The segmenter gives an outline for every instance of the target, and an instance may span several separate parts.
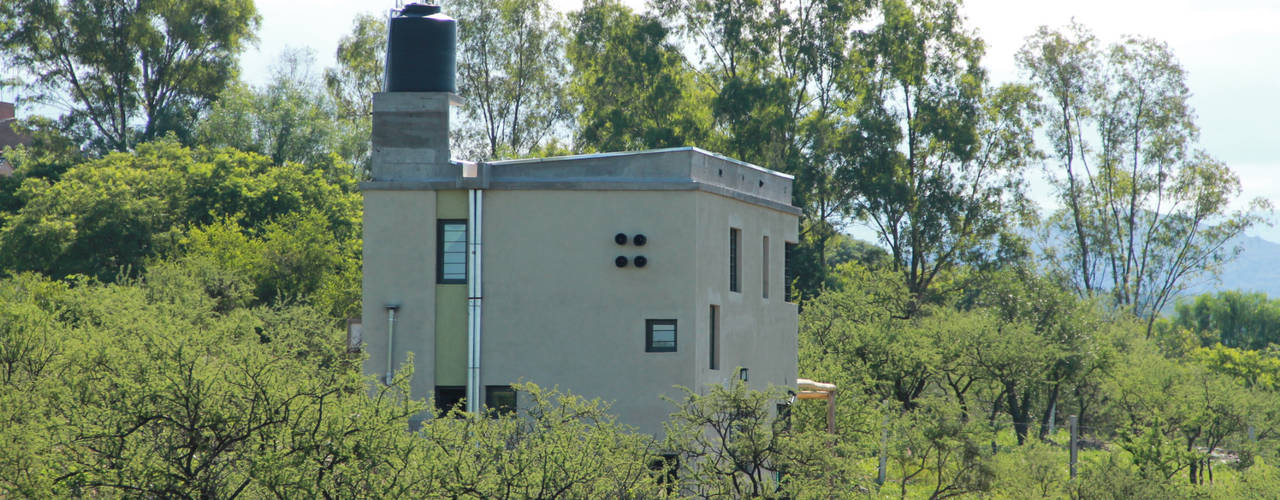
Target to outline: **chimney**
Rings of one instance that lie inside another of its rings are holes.
[[[456,21],[441,13],[439,6],[414,3],[405,6],[389,20],[388,38],[384,92],[375,94],[373,102],[372,154],[372,181],[420,181],[433,178],[457,176],[457,167],[450,164],[449,117],[451,106],[461,103],[455,92],[455,69]]]
[[[4,102],[0,101],[0,120],[5,120],[15,118],[15,107],[14,103]]]

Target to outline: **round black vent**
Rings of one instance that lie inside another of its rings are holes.
[[[641,268],[645,267],[647,264],[647,258],[643,256],[636,256],[634,259],[634,263],[636,267]]]
[[[628,262],[627,257],[623,256],[616,257],[614,262],[616,267],[622,268],[626,266]]]
[[[623,233],[617,233],[614,238],[615,243],[619,245],[625,245],[628,239],[627,235]]]
[[[633,241],[634,245],[638,246],[642,246],[646,244],[647,240],[646,236],[642,234],[638,234],[633,237]]]

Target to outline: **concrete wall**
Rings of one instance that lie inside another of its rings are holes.
[[[435,341],[435,385],[444,386],[461,386],[466,384],[467,342],[467,284],[435,284],[436,292],[435,314],[436,318],[434,331]],[[464,220],[468,218],[468,207],[467,192],[462,190],[437,191],[437,219],[449,219]],[[432,283],[435,283],[436,248],[432,247],[427,257],[432,267]],[[434,387],[415,388],[415,393],[433,395]]]
[[[672,408],[660,396],[680,393],[673,386],[694,383],[694,290],[689,278],[695,274],[694,192],[636,191],[631,192],[555,191],[487,191],[485,197],[485,288],[482,380],[485,385],[505,385],[522,380],[571,390],[577,394],[609,400],[622,421],[656,434]],[[675,319],[677,323],[677,352],[645,353],[645,319]],[[643,247],[615,244],[614,234],[644,234],[649,240]],[[618,255],[631,259],[642,254],[650,261],[644,268],[614,266]]]
[[[762,390],[772,387],[794,388],[797,371],[797,305],[786,302],[784,291],[784,242],[797,242],[798,225],[796,216],[707,193],[697,193],[697,241],[696,303],[698,323],[696,346],[697,386],[701,388],[708,384],[722,384],[738,376],[736,367],[748,368],[750,388]],[[740,292],[729,291],[729,228],[741,229],[739,274]],[[720,306],[720,365],[718,370],[710,369],[710,305]],[[763,236],[769,236],[769,298],[764,297]]]
[[[697,150],[687,148],[637,154],[497,163],[483,167],[481,178],[456,182],[494,183],[485,193],[482,384],[488,386],[528,381],[610,401],[621,421],[656,435],[674,407],[661,396],[679,397],[678,384],[704,393],[706,384],[720,384],[738,376],[737,367],[748,367],[751,387],[795,386],[797,309],[784,298],[784,243],[797,241],[797,210],[782,202],[789,197],[789,177]],[[436,285],[436,228],[438,219],[466,219],[466,191],[456,189],[454,179],[421,180],[418,174],[442,175],[447,166],[418,164],[409,170],[382,170],[389,178],[365,185],[365,235],[364,332],[369,354],[365,372],[383,374],[386,362],[386,304],[400,304],[395,353],[397,366],[412,350],[417,360],[412,396],[429,398],[437,385],[465,385],[466,343],[466,285]],[[645,353],[645,328],[647,319],[677,320],[677,352]],[[728,229],[741,229],[740,292],[729,292]],[[720,306],[720,370],[710,370],[710,305]],[[769,297],[764,297],[762,237],[769,236]],[[646,235],[645,246],[615,244],[616,233]],[[638,254],[649,259],[644,269],[633,266]],[[618,255],[629,259],[626,268],[614,266]]]
[[[416,397],[425,396],[418,388],[434,388],[436,300],[435,274],[436,212],[437,194],[433,191],[365,191],[364,199],[363,331],[368,357],[364,372],[382,375],[386,371],[387,339],[387,305],[399,305],[393,361],[397,368],[406,360],[408,351],[415,354],[415,373],[411,383]]]

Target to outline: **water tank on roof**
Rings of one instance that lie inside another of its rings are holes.
[[[456,92],[455,75],[456,21],[440,12],[440,6],[415,3],[407,5],[390,21],[388,51],[386,62],[387,81],[386,92]]]

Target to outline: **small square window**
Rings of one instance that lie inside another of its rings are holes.
[[[646,346],[646,352],[675,352],[677,349],[677,333],[676,320],[671,319],[667,320],[646,320],[646,332],[645,336]]]
[[[461,410],[466,410],[463,405],[466,391],[464,386],[437,386],[435,390],[435,398],[434,402],[439,416],[445,416],[455,407]]]
[[[485,403],[487,410],[487,414],[494,417],[508,414],[516,412],[517,394],[511,386],[486,386],[485,399]]]

